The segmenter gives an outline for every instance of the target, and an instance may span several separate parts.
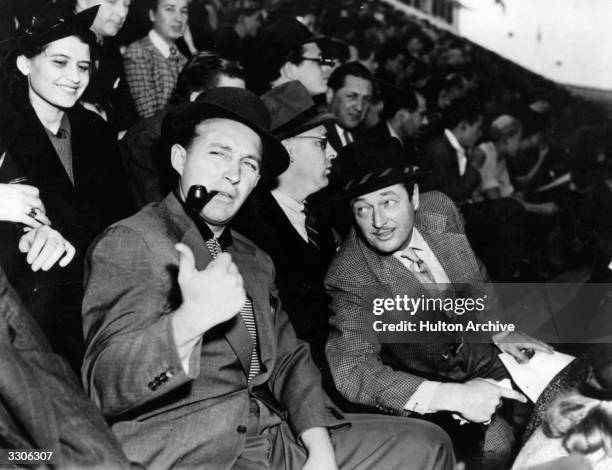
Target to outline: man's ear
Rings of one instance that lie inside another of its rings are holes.
[[[280,76],[285,78],[289,80],[295,80],[295,75],[296,65],[288,61],[286,62],[281,67],[279,73],[280,71]]]
[[[330,88],[328,87],[325,94],[326,98],[326,102],[329,107],[331,105],[334,93],[334,91]]]
[[[19,55],[16,60],[16,65],[18,69],[24,76],[28,76],[30,73],[30,59],[26,58],[24,55]]]
[[[182,176],[186,160],[187,153],[185,148],[179,144],[174,144],[171,149],[171,165],[180,176]]]
[[[418,184],[415,183],[413,190],[412,200],[412,204],[415,211],[418,210],[420,204]]]
[[[151,22],[153,23],[155,19],[155,11],[151,9],[148,10],[148,15]]]

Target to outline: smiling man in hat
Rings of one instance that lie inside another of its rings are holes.
[[[331,332],[325,349],[337,389],[350,401],[395,414],[414,413],[427,416],[444,427],[455,441],[456,447],[470,462],[469,468],[492,468],[509,462],[514,438],[512,429],[497,411],[503,399],[527,401],[520,393],[483,379],[502,380],[508,376],[497,356],[496,342],[502,350],[524,362],[522,348],[550,351],[547,346],[524,335],[516,333],[471,337],[469,341],[455,329],[425,329],[420,322],[450,324],[461,320],[462,311],[418,308],[408,311],[393,306],[388,312],[373,311],[377,301],[400,298],[487,299],[483,316],[466,314],[466,318],[480,323],[499,319],[495,295],[486,284],[486,273],[476,258],[466,238],[455,207],[449,198],[438,192],[419,194],[417,167],[406,166],[403,148],[395,138],[354,143],[342,149],[340,158],[349,158],[353,163],[342,196],[349,201],[354,218],[355,226],[336,255],[326,276],[325,285],[332,298]],[[415,321],[415,329],[399,330],[387,329],[383,326],[396,320]],[[454,414],[471,424],[460,426],[450,415]],[[427,211],[416,212],[422,206],[427,206]]]
[[[83,369],[84,385],[111,424],[127,455],[147,468],[254,469],[306,468],[311,470],[345,468],[401,468],[409,454],[416,468],[451,468],[453,458],[446,437],[437,426],[414,426],[412,420],[398,420],[391,427],[386,416],[347,422],[322,391],[319,374],[310,357],[308,345],[297,340],[274,287],[274,267],[268,256],[245,237],[227,227],[262,175],[270,179],[286,171],[289,161],[286,150],[269,132],[269,113],[257,96],[243,89],[222,87],[206,92],[198,102],[185,104],[170,110],[162,126],[162,137],[168,145],[172,165],[179,175],[178,188],[159,204],[148,205],[136,215],[110,227],[95,244],[90,256],[83,316],[87,348]],[[192,187],[204,186],[213,198],[195,197]],[[407,453],[409,441],[415,446],[412,455]]]

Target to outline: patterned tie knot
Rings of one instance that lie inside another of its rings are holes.
[[[219,254],[223,252],[223,250],[221,246],[216,238],[212,238],[205,241],[206,245],[209,252],[213,259],[217,257]]]

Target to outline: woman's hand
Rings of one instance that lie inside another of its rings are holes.
[[[30,227],[36,228],[45,225],[50,225],[50,221],[45,214],[45,208],[43,203],[39,196],[39,189],[33,186],[21,184],[0,184],[0,221],[5,221],[24,224]]]

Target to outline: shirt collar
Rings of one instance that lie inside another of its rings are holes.
[[[422,251],[429,247],[418,230],[414,227],[413,227],[410,241],[408,245],[410,248],[420,250]]]
[[[446,137],[451,145],[458,153],[465,154],[465,150],[461,145],[453,133],[449,129],[445,129],[444,132]]]
[[[401,142],[403,141],[395,131],[389,122],[390,121],[385,121],[388,129],[390,133],[391,137],[393,137],[397,139]]]
[[[171,48],[165,40],[160,36],[158,32],[153,29],[151,29],[148,34],[148,36],[153,45],[154,45],[165,58],[170,58],[170,50]]]
[[[277,188],[273,190],[272,189],[271,193],[278,203],[287,207],[287,208],[296,212],[304,212],[305,204],[297,201],[287,195]]]

